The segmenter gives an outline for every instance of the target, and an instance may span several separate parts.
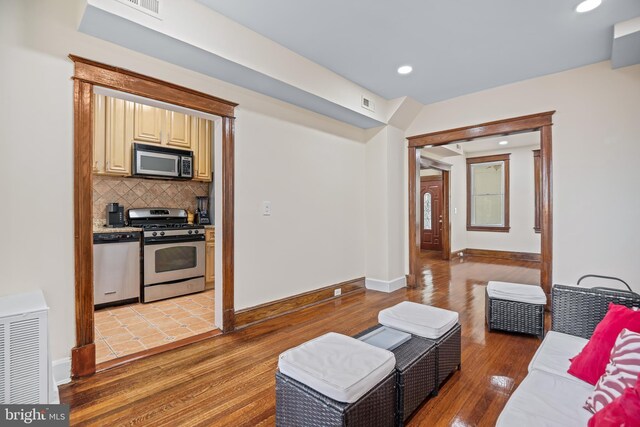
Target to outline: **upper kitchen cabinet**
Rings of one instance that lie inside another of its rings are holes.
[[[105,169],[106,173],[124,175],[131,175],[131,144],[133,137],[133,133],[134,103],[127,101],[108,97],[106,105],[106,162]]]
[[[193,151],[194,159],[193,168],[194,180],[212,182],[212,122],[198,117],[98,94],[93,94],[94,126],[93,174],[130,176],[132,172],[132,143],[167,146],[173,148]]]
[[[106,96],[95,94],[93,107],[94,111],[93,160],[93,173],[100,174],[104,174],[106,161],[105,155],[106,145]]]
[[[167,110],[136,103],[134,117],[134,139],[140,142],[152,144],[166,145],[176,148],[188,150],[192,150],[191,125],[192,118],[186,114]]]
[[[148,143],[159,144],[163,144],[163,129],[165,122],[166,110],[141,104],[135,103],[134,124],[134,138],[138,141]]]
[[[131,175],[131,143],[134,131],[134,104],[131,102],[96,94],[94,94],[94,139],[93,162],[93,172],[97,174],[126,175]]]
[[[192,150],[191,127],[191,121],[197,121],[197,118],[188,116],[188,115],[182,113],[171,111],[166,111],[165,119],[166,127],[166,144],[174,147],[188,150]]]
[[[192,120],[192,127],[194,158],[195,165],[194,172],[194,180],[211,182],[212,178],[211,152],[212,146],[212,122],[209,120],[193,117]]]

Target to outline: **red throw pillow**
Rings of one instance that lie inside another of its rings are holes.
[[[578,355],[571,359],[571,363],[568,373],[582,380],[594,385],[604,373],[609,360],[610,353],[616,339],[624,327],[630,331],[640,333],[640,311],[636,311],[624,306],[610,303],[608,311],[604,318],[597,326],[591,338],[587,344]]]
[[[627,388],[622,395],[618,397],[609,404],[595,414],[588,422],[588,427],[601,427],[640,426],[640,381],[636,381],[636,386]]]

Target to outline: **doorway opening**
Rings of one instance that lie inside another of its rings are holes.
[[[217,124],[216,134],[215,155],[215,194],[219,201],[215,206],[218,248],[215,258],[215,298],[211,302],[203,300],[201,305],[191,301],[191,309],[205,311],[215,304],[215,322],[225,333],[234,329],[233,289],[234,285],[234,110],[236,104],[199,92],[126,70],[70,55],[74,65],[74,201],[76,346],[72,350],[72,377],[77,378],[93,374],[96,370],[96,323],[94,318],[95,304],[114,302],[97,300],[94,284],[94,199],[94,176],[114,174],[126,178],[136,161],[146,161],[142,168],[155,171],[154,176],[179,173],[181,178],[198,177],[198,158],[185,153],[191,132],[207,135],[207,123],[199,118],[209,119],[211,115]],[[182,295],[195,281],[206,286],[206,279],[200,273],[206,263],[205,247],[196,247],[194,235],[204,236],[207,230],[188,226],[188,205],[198,195],[197,182],[188,182],[189,192],[184,188],[173,191],[173,197],[183,196],[180,209],[152,209],[161,197],[160,190],[166,190],[178,181],[165,182],[166,189],[136,176],[134,180],[104,184],[102,190],[109,186],[106,202],[119,195],[137,196],[147,204],[145,212],[135,218],[161,218],[164,226],[173,225],[180,218],[180,227],[145,231],[141,222],[139,231],[128,230],[133,238],[139,232],[141,266],[138,300],[145,300],[147,294],[143,293],[145,270],[142,260],[146,245],[188,243],[176,252],[156,251],[152,256],[155,268],[145,272],[150,277],[164,276],[163,281],[148,284],[168,285],[175,280],[182,282],[179,291],[156,288],[148,293],[149,300],[162,300],[158,304],[169,304],[162,298]],[[111,101],[110,115],[123,113],[124,121],[96,121],[97,101],[96,88],[120,92],[123,98]],[[133,353],[126,361],[190,343],[220,332],[214,330],[179,340],[172,334],[171,342],[152,349]],[[132,132],[137,135],[138,142],[163,146],[154,149],[156,161],[148,161],[139,156],[133,141],[126,138]],[[124,210],[112,204],[103,211],[110,222],[122,225]],[[94,147],[94,136],[103,131],[108,134],[103,151]],[[130,312],[125,324],[148,321]],[[183,270],[194,273],[193,280],[171,276]],[[163,312],[156,315],[171,320],[171,313]],[[131,184],[138,187],[140,194],[130,192]],[[139,117],[147,119],[135,123],[136,109]],[[201,190],[207,195],[210,188],[205,184]],[[198,120],[186,119],[191,111]],[[143,235],[147,232],[151,234],[148,243]],[[201,155],[199,160],[207,162],[209,157]],[[158,242],[161,237],[172,242]],[[128,255],[117,259],[132,259]],[[138,203],[131,199],[126,203]],[[140,106],[133,105],[140,100]]]
[[[471,254],[479,256],[508,256],[517,259],[533,258],[540,263],[540,283],[546,294],[550,295],[552,260],[551,137],[552,116],[554,112],[543,113],[409,137],[409,271],[408,286],[416,286],[419,268],[418,259],[422,249],[434,247],[422,245],[431,238],[424,228],[426,202],[431,203],[431,227],[433,227],[433,192],[425,191],[421,171],[424,167],[425,158],[452,164],[442,157],[442,151],[449,151],[451,156],[458,156],[457,176],[451,177],[451,172],[443,173],[443,188],[455,187],[456,202],[451,202],[451,195],[443,195],[443,202],[451,203],[451,207],[443,211],[442,242],[453,241],[452,247],[448,247],[443,255],[446,259],[459,254]],[[501,153],[507,148],[505,138],[518,138],[527,132],[535,136],[536,144],[526,143],[521,147],[510,146],[528,154],[527,165],[518,170],[518,174],[523,175],[525,170],[532,172],[523,185],[530,186],[531,210],[523,214],[531,224],[527,231],[527,246],[517,239],[507,239],[513,244],[519,244],[518,248],[533,248],[537,238],[539,251],[507,250],[502,246],[505,235],[515,236],[511,226],[509,189],[510,165],[509,153]],[[472,247],[480,241],[493,241],[494,249],[489,251]],[[455,229],[471,235],[468,241],[451,234],[452,222],[456,222]],[[461,148],[463,144],[468,146],[466,152]],[[451,218],[444,218],[448,212]]]
[[[94,317],[96,360],[98,370],[190,341],[222,333],[215,323],[215,215],[214,160],[215,143],[220,144],[220,117],[94,85],[93,102],[93,221]],[[186,160],[189,167],[175,167]]]

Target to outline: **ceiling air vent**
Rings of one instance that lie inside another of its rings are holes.
[[[125,4],[137,10],[154,17],[160,19],[160,0],[115,0],[121,3]]]
[[[374,102],[370,99],[363,95],[361,98],[361,106],[366,109],[373,112],[375,111],[375,106]]]

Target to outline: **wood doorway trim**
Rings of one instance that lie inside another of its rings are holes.
[[[77,378],[93,374],[96,370],[94,333],[92,199],[93,117],[93,85],[129,93],[222,117],[222,225],[223,231],[222,252],[223,266],[222,270],[223,296],[222,300],[223,316],[223,332],[234,330],[234,126],[234,110],[237,104],[197,91],[123,69],[100,63],[73,55],[68,56],[74,63],[74,231],[76,344],[72,351],[72,377]]]
[[[417,237],[418,226],[417,221],[417,186],[419,174],[419,159],[418,148],[429,145],[434,146],[443,145],[463,141],[471,141],[478,138],[501,135],[506,135],[536,131],[540,131],[541,175],[540,213],[541,223],[541,285],[549,300],[552,281],[552,261],[553,257],[552,236],[552,135],[551,128],[553,124],[552,117],[555,111],[550,111],[535,114],[506,119],[453,129],[412,136],[408,138],[408,156],[409,224],[409,265],[408,286],[417,286],[418,268],[419,241]]]
[[[439,176],[421,176],[420,181],[442,180],[442,216],[443,224],[441,236],[442,244],[442,260],[451,260],[450,229],[449,213],[450,197],[450,171],[445,170],[441,170],[442,174]],[[418,240],[417,244],[420,245],[421,241]]]

